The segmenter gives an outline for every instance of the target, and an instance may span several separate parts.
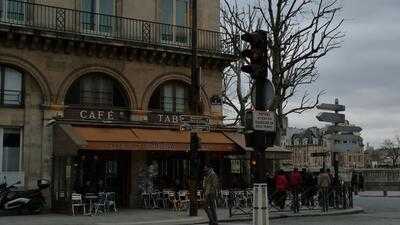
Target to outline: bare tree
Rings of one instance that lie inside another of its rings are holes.
[[[226,113],[228,115],[229,125],[244,125],[245,110],[249,107],[252,87],[252,83],[249,74],[241,72],[241,67],[246,63],[248,63],[247,59],[238,59],[238,61],[233,62],[224,70],[223,79],[223,88],[222,95]],[[234,52],[239,53],[244,47],[244,43],[239,39],[244,29],[247,32],[251,32],[262,27],[261,19],[257,17],[256,11],[248,5],[246,8],[240,7],[236,0],[230,2],[230,10],[224,6],[221,10],[221,27],[230,43],[230,45]]]
[[[320,96],[324,94],[324,91],[318,91],[315,96],[306,90],[299,96],[298,91],[313,83],[318,79],[317,63],[322,58],[330,51],[340,47],[344,36],[341,29],[344,20],[340,18],[339,12],[341,9],[338,0],[257,0],[253,5],[249,6],[250,12],[242,11],[240,14],[237,7],[229,0],[224,0],[225,13],[228,13],[231,18],[228,22],[242,33],[249,32],[249,29],[243,29],[242,23],[247,22],[242,14],[254,15],[256,21],[261,24],[261,28],[269,32],[268,52],[269,57],[266,60],[270,74],[272,74],[272,81],[275,87],[275,94],[272,107],[269,109],[276,112],[277,116],[277,133],[276,144],[280,144],[280,138],[282,134],[283,126],[283,122],[286,116],[292,113],[301,113],[307,110],[312,109],[318,104]],[[300,98],[297,104],[290,104],[295,98]]]
[[[389,139],[384,140],[383,144],[381,149],[385,152],[386,157],[388,157],[391,159],[392,163],[392,167],[395,168],[400,157],[400,138],[398,135],[395,139],[395,141],[393,141]]]

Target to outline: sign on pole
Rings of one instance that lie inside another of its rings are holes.
[[[316,153],[311,153],[311,157],[325,157],[329,155],[329,153],[327,152],[318,152]]]
[[[180,118],[182,123],[181,127],[181,131],[182,130],[193,132],[209,132],[210,130],[210,121],[208,116],[198,116],[186,115],[182,115]]]
[[[338,111],[345,111],[345,106],[343,105],[335,104],[331,104],[323,103],[319,105],[318,104],[317,109],[323,110],[334,111],[340,112]]]
[[[358,133],[362,131],[362,128],[357,126],[329,126],[327,129],[327,133]]]
[[[345,121],[345,115],[343,114],[335,113],[331,113],[323,112],[316,116],[317,119],[322,122],[337,123],[344,123]]]
[[[270,132],[275,132],[276,130],[275,115],[273,112],[269,111],[260,111],[256,110],[252,112],[253,128],[254,130]]]
[[[273,102],[274,95],[275,93],[275,89],[273,83],[269,80],[267,79],[265,83],[265,96],[264,103],[263,103],[266,107],[267,109],[270,108]],[[253,105],[255,105],[256,99],[256,88],[254,84],[251,94],[251,98]]]

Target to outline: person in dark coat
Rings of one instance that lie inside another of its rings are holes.
[[[300,202],[299,196],[302,185],[302,176],[300,172],[299,172],[297,168],[294,168],[292,172],[289,177],[290,188],[292,192],[293,200],[292,204],[292,208],[295,213],[298,212],[299,212],[300,206]]]
[[[275,197],[276,203],[279,207],[280,209],[284,209],[287,196],[287,192],[289,184],[288,180],[283,170],[279,170],[275,179],[275,184],[276,192]]]

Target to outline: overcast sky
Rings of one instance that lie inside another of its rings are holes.
[[[346,107],[346,117],[350,122],[363,127],[362,136],[365,142],[379,148],[384,138],[392,138],[396,135],[400,135],[400,79],[399,75],[400,67],[400,0],[344,0],[344,30],[346,34],[343,47],[332,52],[319,65],[320,77],[314,87],[328,91],[321,99],[325,102],[333,102],[336,96]],[[324,124],[317,121],[315,117],[317,109],[301,115],[294,115],[289,117],[289,125],[302,128],[310,126],[323,126]]]

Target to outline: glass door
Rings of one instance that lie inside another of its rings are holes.
[[[115,19],[114,0],[82,0],[82,26],[85,33],[97,34],[102,35],[111,35],[113,31],[113,26]]]
[[[188,20],[189,4],[188,0],[162,0],[162,8],[161,17],[162,21],[161,30],[161,38],[163,42],[174,44],[188,44],[189,40],[189,33],[190,29],[188,27]]]
[[[24,178],[22,158],[22,151],[21,147],[22,145],[21,130],[18,128],[0,128],[0,169],[2,180],[4,180],[9,184],[15,183],[20,181],[22,186],[24,183]]]

